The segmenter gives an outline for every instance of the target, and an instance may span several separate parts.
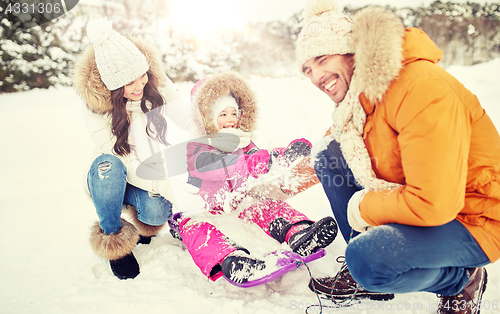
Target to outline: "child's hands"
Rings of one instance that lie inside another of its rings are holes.
[[[277,160],[280,164],[284,164],[289,167],[292,164],[297,160],[303,157],[309,156],[311,152],[312,144],[307,140],[303,138],[297,139],[292,141],[286,148],[277,148],[273,150],[272,154]]]
[[[307,140],[303,138],[299,139],[297,139],[291,142],[288,146],[283,153],[283,155],[288,164],[291,164],[299,158],[308,156],[311,152],[312,144]]]
[[[262,149],[257,152],[251,155],[247,155],[246,160],[247,165],[250,175],[256,178],[258,175],[267,173],[269,169],[270,161],[271,156],[267,150]]]

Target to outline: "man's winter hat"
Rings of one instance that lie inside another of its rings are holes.
[[[149,65],[144,56],[132,42],[112,29],[112,22],[105,19],[94,19],[89,22],[87,26],[87,34],[90,40],[94,45],[96,64],[103,82],[110,91],[115,90],[133,81],[148,71]]]
[[[309,0],[304,11],[304,25],[296,43],[296,61],[301,73],[304,63],[313,58],[324,55],[330,55],[354,53],[354,46],[352,38],[352,20],[338,10],[338,6],[334,0]]]

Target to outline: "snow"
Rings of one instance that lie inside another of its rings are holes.
[[[141,266],[141,274],[134,280],[121,281],[112,275],[108,262],[93,253],[88,242],[90,227],[97,219],[93,205],[84,192],[81,179],[93,148],[80,116],[80,100],[72,88],[53,88],[46,90],[38,90],[0,95],[0,145],[2,152],[0,159],[1,180],[0,185],[0,277],[2,281],[0,289],[0,313],[50,314],[69,313],[200,313],[243,313],[260,314],[303,313],[307,304],[317,304],[317,298],[308,288],[309,274],[307,268],[303,266],[266,285],[245,289],[236,287],[221,279],[212,283],[202,275],[181,243],[171,237],[166,227],[149,245],[139,245],[133,250]],[[257,95],[260,108],[259,122],[254,138],[257,145],[266,148],[285,146],[293,139],[303,137],[314,143],[319,140],[329,125],[334,104],[304,78],[283,78],[277,79],[254,77],[249,81]],[[448,70],[477,95],[497,127],[500,128],[499,84],[500,80],[500,58],[485,64],[469,67],[453,66]],[[436,313],[438,298],[430,293],[398,294],[395,299],[387,302],[365,302],[349,308],[337,309],[335,313]],[[250,249],[258,257],[275,250],[286,248],[268,237],[255,225],[246,224],[231,215],[212,218],[218,221],[223,231],[234,240]],[[321,186],[317,185],[289,200],[290,204],[313,219],[319,219],[332,213]],[[326,257],[308,264],[313,275],[334,275],[341,266],[335,259],[343,253],[345,246],[340,236],[327,249]],[[488,288],[484,295],[485,306],[481,314],[497,313],[500,299],[500,263],[486,266],[489,273]],[[183,142],[188,136],[174,127],[168,140],[174,142]],[[192,83],[177,84],[180,90],[188,96]],[[308,313],[318,313],[320,309],[314,308]],[[334,310],[323,309],[327,313]]]

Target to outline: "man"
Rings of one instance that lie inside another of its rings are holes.
[[[351,20],[337,10],[332,0],[310,0],[305,11],[306,21],[297,41],[296,58],[301,71],[336,103],[332,126],[320,153],[316,156],[315,171],[327,195],[342,234],[348,244],[345,255],[347,267],[331,278],[313,279],[309,285],[312,289],[336,299],[356,297],[384,300],[393,298],[392,293],[423,291],[435,293],[441,298],[439,313],[478,313],[487,275],[483,266],[500,259],[500,136],[475,96],[437,64],[443,54],[426,34],[415,28],[405,29],[400,19],[390,12],[380,8],[364,8]]]

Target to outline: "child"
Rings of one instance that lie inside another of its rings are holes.
[[[249,138],[254,128],[256,109],[254,94],[241,76],[235,73],[230,72],[217,75],[210,79],[201,81],[196,85],[195,102],[200,112],[195,115],[200,134],[208,137],[188,144],[188,161],[189,183],[199,188],[198,193],[205,201],[211,214],[219,214],[227,208],[234,211],[245,194],[245,187],[249,177],[267,173],[272,162],[271,154],[288,163],[301,156],[310,154],[310,143],[303,139],[293,141],[286,149],[277,149],[270,153],[266,150],[258,148]],[[173,224],[178,223],[175,229],[203,274],[214,281],[224,274],[228,279],[241,283],[248,281],[254,272],[266,267],[265,262],[251,257],[249,251],[236,245],[214,226],[207,222],[197,221],[193,218],[180,216]],[[326,217],[315,223],[283,201],[265,199],[254,201],[252,206],[242,209],[238,217],[247,221],[255,223],[267,234],[281,243],[286,242],[293,251],[303,256],[309,255],[318,249],[328,246],[334,239],[337,233],[337,225],[332,217]]]

